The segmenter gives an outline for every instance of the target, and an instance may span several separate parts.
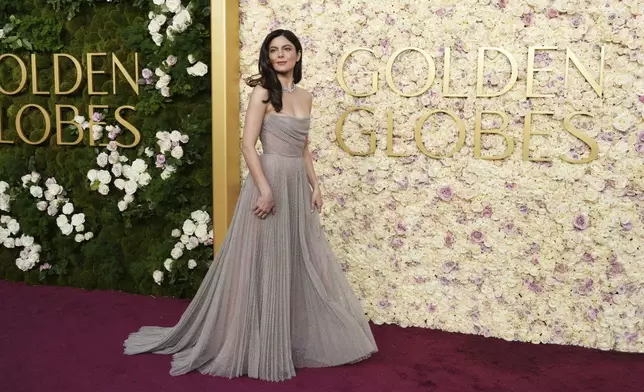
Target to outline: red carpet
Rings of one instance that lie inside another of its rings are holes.
[[[413,328],[404,329],[396,326],[374,326],[373,330],[381,351],[375,356],[360,364],[327,369],[301,369],[295,378],[283,383],[270,383],[244,378],[231,380],[193,374],[177,377],[168,376],[170,357],[161,355],[142,355],[130,357],[122,355],[122,342],[128,334],[143,325],[173,325],[187,304],[185,300],[146,297],[114,292],[88,292],[72,288],[36,287],[0,281],[0,392],[153,392],[170,391],[193,392],[270,392],[311,391],[340,392],[367,391],[403,392],[412,391],[464,392],[475,391],[550,392],[595,391],[618,392],[643,391],[644,354],[612,353],[567,346],[537,345]]]

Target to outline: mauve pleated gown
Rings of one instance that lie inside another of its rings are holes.
[[[170,374],[178,375],[193,371],[230,378],[244,375],[270,381],[281,381],[295,376],[295,368],[335,366],[359,361],[378,351],[363,311],[325,237],[317,212],[310,212],[311,193],[302,154],[310,124],[310,119],[273,113],[265,117],[260,136],[263,148],[261,162],[275,199],[276,211],[263,220],[254,215],[252,210],[259,191],[250,175],[243,184],[231,225],[221,248],[215,257],[198,291],[175,327],[144,327],[129,336],[124,344],[126,354],[152,353],[174,354]]]

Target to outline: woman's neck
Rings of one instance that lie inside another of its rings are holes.
[[[287,74],[278,74],[278,79],[283,87],[290,88],[293,86],[294,80],[293,76],[293,72],[292,71]]]

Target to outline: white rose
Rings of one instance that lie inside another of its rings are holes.
[[[77,233],[80,233],[84,231],[85,229],[84,225],[82,224],[78,225],[77,225],[75,229]]]
[[[108,156],[104,151],[97,156],[97,163],[99,167],[105,167],[108,163]]]
[[[4,193],[9,189],[9,185],[8,183],[4,181],[0,181],[0,193]],[[27,176],[22,176],[24,177],[22,178],[27,177],[31,178],[30,175],[25,175]],[[25,182],[23,178],[23,183]]]
[[[186,244],[189,242],[189,238],[190,238],[188,235],[184,234],[180,236],[180,239],[181,243]]]
[[[120,161],[120,155],[117,151],[113,151],[109,156],[109,163],[113,165],[119,163]]]
[[[50,183],[47,187],[49,192],[54,196],[56,196],[62,193],[63,189],[61,186],[55,183]]]
[[[169,258],[164,261],[164,267],[167,271],[171,271],[174,260]]]
[[[123,212],[124,211],[127,209],[128,205],[128,203],[123,200],[122,200],[117,203],[117,204],[119,211]]]
[[[11,219],[7,224],[7,229],[8,229],[10,233],[14,235],[18,233],[20,229],[20,225],[15,219]]]
[[[45,182],[45,186],[49,187],[49,186],[53,184],[57,184],[56,179],[52,177],[53,178],[48,178]]]
[[[202,224],[200,224],[195,231],[195,236],[202,242],[204,242],[207,238],[208,234],[208,230],[206,225]]]
[[[202,62],[198,62],[192,66],[187,68],[187,73],[191,76],[197,76],[201,77],[207,74],[208,72],[208,66]]]
[[[0,218],[0,223],[5,224],[6,224],[11,221],[12,218],[11,217],[6,215],[2,215]]]
[[[22,247],[22,242],[21,238],[16,238],[15,240],[14,238],[14,243],[15,247]]]
[[[157,77],[161,77],[167,74],[160,68],[156,68],[155,70],[155,74]]]
[[[37,209],[40,211],[45,211],[47,209],[48,203],[45,201],[41,201],[37,203]]]
[[[150,149],[152,148],[146,147],[145,150],[145,155],[149,157],[152,157],[154,154],[154,150]]]
[[[170,26],[169,25],[166,31],[166,35],[167,37],[171,42],[174,41],[176,31],[174,27]]]
[[[142,174],[141,174],[138,180],[138,182],[141,186],[145,186],[149,184],[150,182],[152,177],[151,176],[149,173],[144,173]]]
[[[170,155],[176,159],[181,159],[183,156],[183,150],[181,146],[177,146],[173,148]]]
[[[153,278],[156,284],[161,285],[164,275],[162,271],[156,270],[153,273]],[[155,0],[156,3],[157,0]]]
[[[181,10],[181,1],[179,0],[167,0],[166,3],[165,2],[167,8],[172,12],[176,14],[177,13]]]
[[[159,14],[154,17],[154,20],[161,26],[165,24],[167,20],[167,18],[166,16],[162,14]]]
[[[171,177],[172,173],[166,169],[165,171],[164,169],[160,176],[162,180],[166,180]]]
[[[173,231],[172,229],[171,236],[175,238],[179,238],[181,235],[181,231],[177,229],[174,229]]]
[[[41,198],[43,195],[43,189],[39,186],[31,186],[30,188],[30,192],[33,197],[37,198]]]
[[[32,172],[31,175],[31,182],[36,183],[38,182],[41,177],[39,173],[35,172]]]
[[[65,215],[59,215],[56,220],[57,225],[60,229],[61,228],[69,223],[68,217]]]
[[[109,188],[107,185],[103,184],[101,184],[100,186],[99,184],[98,190],[99,194],[104,195],[108,195],[109,193]]]
[[[193,235],[195,231],[196,227],[194,222],[191,220],[189,219],[185,221],[183,225],[183,232],[188,235]]]
[[[191,213],[191,218],[200,224],[206,224],[210,221],[210,217],[208,213],[204,211],[200,210],[196,210]]]
[[[194,269],[197,265],[196,261],[194,259],[190,259],[188,262],[188,268],[190,269]]]
[[[124,165],[122,171],[122,175],[128,179],[136,181],[137,178],[138,180],[139,174],[139,173],[134,170],[131,165]]]
[[[34,243],[34,237],[30,236],[27,236],[23,234],[20,239],[23,247],[31,247]]]
[[[120,177],[122,174],[122,170],[123,168],[121,163],[117,163],[113,165],[111,170],[112,174],[116,177]]]
[[[174,15],[172,22],[172,27],[176,32],[180,33],[185,31],[192,23],[192,19],[190,14],[187,9],[184,8]]]
[[[68,215],[74,212],[74,207],[72,203],[67,203],[63,206],[62,210],[63,214]]]
[[[163,97],[167,97],[166,98],[171,96],[169,87],[167,86],[160,88],[160,92]]]
[[[189,239],[188,245],[187,243],[186,245],[186,249],[191,250],[197,248],[199,245],[199,240],[197,237],[191,236]]]
[[[158,140],[157,143],[159,145],[161,153],[164,153],[172,148],[172,144],[170,140],[164,139],[162,140]]]
[[[168,67],[172,67],[172,66],[176,65],[177,61],[177,57],[173,55],[169,55],[166,59],[165,61],[165,65],[166,63]]]
[[[85,214],[83,213],[79,213],[72,216],[71,223],[73,226],[77,226],[83,224],[85,221]]]
[[[88,232],[83,236],[85,236],[85,240],[87,241],[93,238],[94,236],[93,232]]]
[[[49,216],[55,216],[58,212],[58,208],[56,204],[50,204],[47,208],[47,212]]]
[[[76,234],[75,238],[74,236],[75,241],[79,243],[84,241],[85,240],[85,236],[82,234]]]
[[[195,57],[191,54],[188,56],[188,60],[190,64],[194,64],[196,61]]]
[[[175,260],[179,258],[183,255],[183,250],[180,248],[176,247],[172,249],[171,253],[171,257],[175,259]]]
[[[141,173],[145,172],[147,168],[147,165],[144,160],[140,159],[137,159],[133,162],[132,167],[136,172]]]
[[[137,191],[138,187],[138,185],[136,181],[133,181],[131,180],[126,182],[124,187],[126,194],[131,195],[132,195]]]
[[[44,196],[47,201],[51,201],[55,199],[55,195],[54,195],[48,190],[47,189],[44,193]]]
[[[87,176],[87,177],[91,184],[92,183],[97,179],[98,175],[98,174],[97,170],[93,169],[92,169],[88,171]]]
[[[165,2],[165,0],[153,0],[153,2],[154,4],[159,6],[164,4]]]
[[[185,134],[183,134],[182,136],[181,134],[180,142],[184,144],[188,143],[189,141],[189,136]]]
[[[103,128],[101,125],[95,124],[92,128],[92,134],[93,140],[100,140],[103,136]]]
[[[181,138],[181,134],[179,131],[175,130],[174,130],[170,133],[169,137],[172,142],[179,142]]]
[[[98,181],[102,184],[109,184],[111,181],[111,177],[110,173],[106,170],[99,170],[97,176]]]
[[[125,185],[125,180],[121,178],[117,178],[119,179],[115,179],[114,184],[115,187],[120,190],[123,190]]]
[[[156,19],[151,19],[148,25],[148,29],[151,34],[157,33],[160,31],[161,25]]]
[[[83,124],[86,120],[84,116],[75,116],[73,120],[75,122],[79,124]]]
[[[123,199],[125,202],[130,203],[134,201],[134,199],[133,195],[129,194],[126,194]]]
[[[154,33],[152,34],[151,35],[152,39],[155,43],[157,46],[161,46],[162,43],[164,38],[162,37],[164,36],[158,33]]]
[[[155,87],[156,89],[160,89],[168,86],[171,80],[172,80],[171,76],[166,74],[159,78],[160,79],[156,82]]]
[[[13,238],[6,238],[3,244],[5,248],[11,249],[15,247],[15,239]]]
[[[73,231],[73,226],[68,224],[60,228],[63,235],[68,235],[72,233]]]

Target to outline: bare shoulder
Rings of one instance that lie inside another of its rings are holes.
[[[303,88],[299,87],[298,86],[298,90],[301,92],[302,96],[310,102],[312,101],[313,97],[311,93],[307,90]]]
[[[258,85],[253,88],[253,90],[251,94],[251,99],[261,100],[265,100],[269,98],[269,93],[267,89],[260,85]]]

